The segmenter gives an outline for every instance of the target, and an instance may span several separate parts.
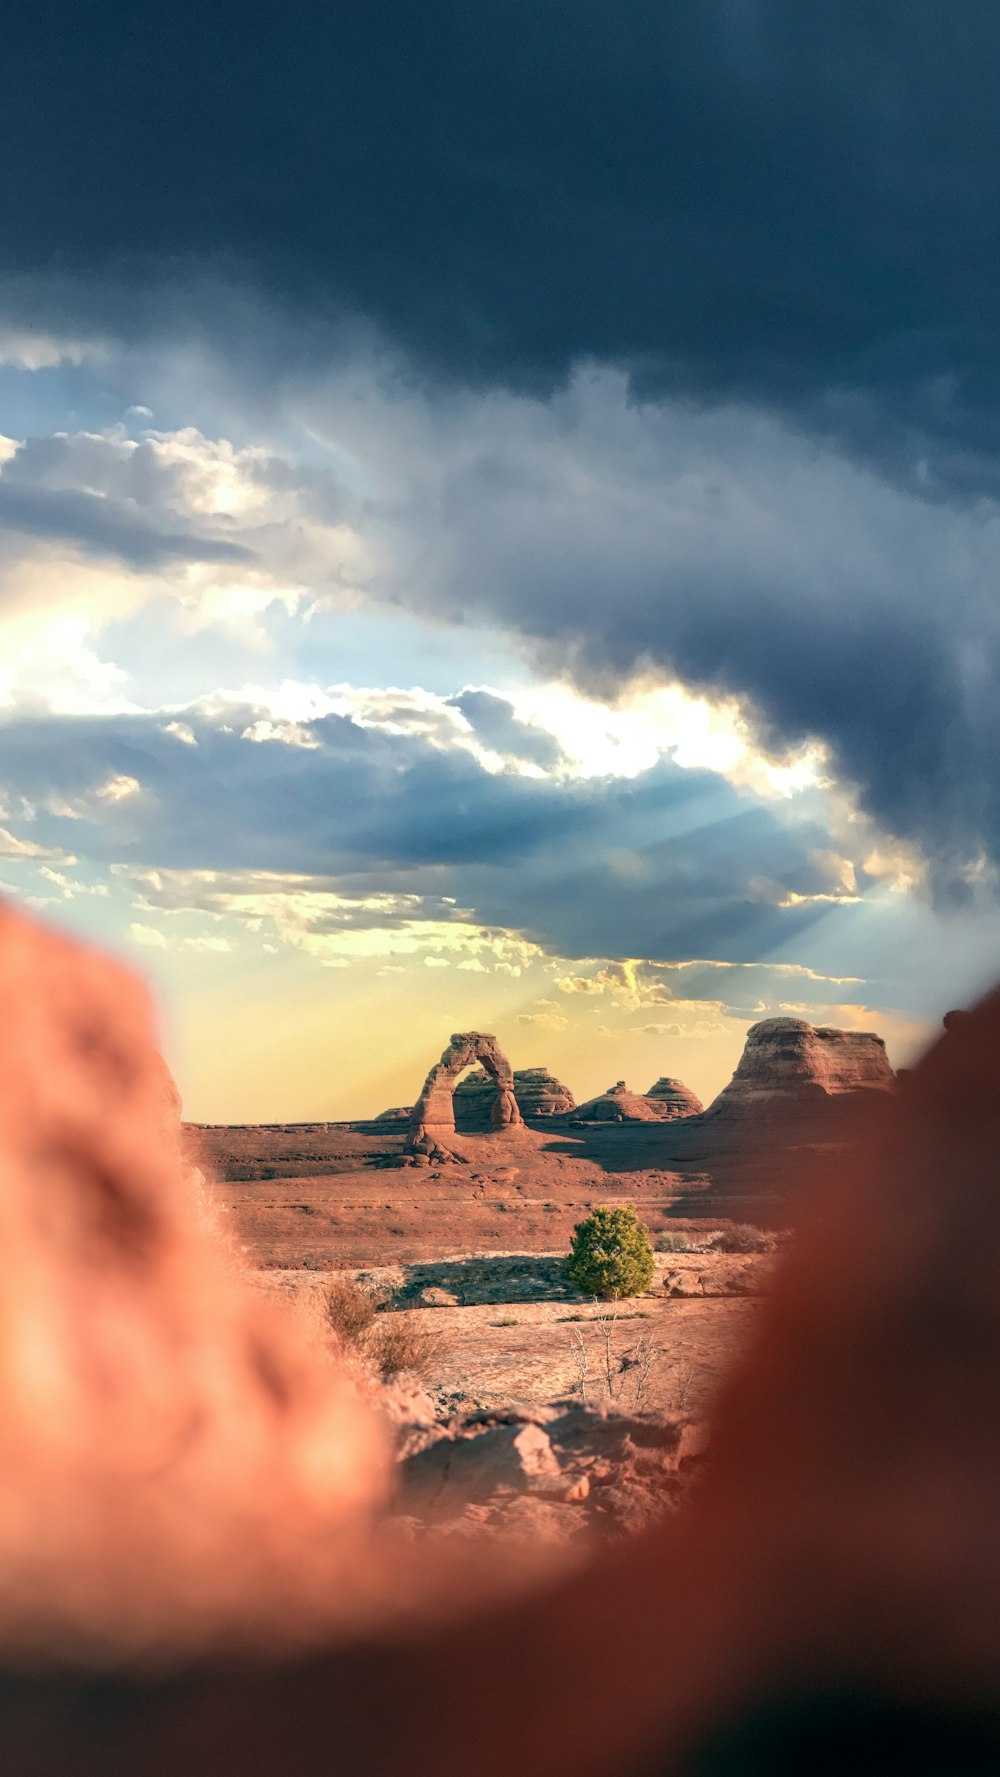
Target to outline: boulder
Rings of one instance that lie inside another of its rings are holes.
[[[407,1460],[401,1470],[400,1510],[405,1514],[421,1516],[459,1512],[469,1503],[496,1495],[560,1489],[561,1469],[547,1432],[540,1426],[530,1422],[494,1426],[468,1435],[441,1439]]]
[[[469,1535],[518,1533],[539,1540],[596,1534],[615,1538],[641,1528],[677,1505],[688,1481],[679,1475],[680,1461],[696,1454],[682,1439],[689,1422],[675,1414],[623,1411],[609,1401],[593,1407],[566,1400],[534,1408],[468,1412],[455,1417],[438,1438],[427,1432],[402,1445],[397,1506],[416,1532],[443,1524]],[[527,1506],[530,1499],[552,1508],[556,1515]]]

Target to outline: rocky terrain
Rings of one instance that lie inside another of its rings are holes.
[[[542,1067],[516,1072],[488,1033],[458,1033],[430,1072],[415,1106],[364,1124],[187,1130],[188,1149],[212,1178],[215,1207],[236,1255],[268,1289],[295,1302],[305,1325],[316,1324],[325,1278],[342,1269],[391,1301],[393,1311],[434,1324],[434,1349],[423,1376],[438,1426],[467,1420],[476,1436],[483,1415],[547,1412],[559,1400],[596,1409],[702,1416],[748,1336],[774,1260],[767,1251],[727,1256],[718,1239],[733,1222],[780,1230],[794,1223],[822,1162],[837,1164],[849,1139],[848,1113],[884,1103],[894,1082],[879,1038],[813,1028],[799,1020],[771,1020],[753,1027],[732,1082],[706,1112],[680,1080],[663,1078],[646,1094],[631,1094],[623,1081],[582,1106]],[[633,1203],[659,1246],[653,1285],[644,1298],[619,1310],[611,1343],[600,1313],[565,1284],[563,1262],[575,1223],[605,1201]],[[518,1118],[494,1120],[502,1092],[517,1097]]]
[[[320,1762],[356,1777],[381,1777],[431,1753],[439,1777],[469,1769],[500,1777],[525,1764],[552,1777],[673,1772],[894,1767],[993,1771],[1000,1737],[1000,1577],[995,1530],[1000,1438],[990,1410],[1000,1352],[996,1192],[1000,995],[958,1020],[895,1092],[868,1089],[854,1069],[826,1098],[879,1101],[814,1191],[784,1256],[728,1253],[705,1217],[683,1250],[662,1251],[651,1291],[618,1312],[573,1300],[552,1257],[511,1253],[373,1267],[367,1281],[392,1288],[380,1318],[452,1326],[453,1354],[433,1385],[380,1384],[306,1332],[308,1300],[331,1274],[254,1267],[218,1242],[200,1179],[178,1150],[176,1098],[157,1052],[148,1000],[124,970],[0,909],[0,1405],[0,1763],[21,1777],[162,1777],[179,1770],[308,1777]],[[473,1401],[462,1337],[470,1315],[486,1321],[492,1341],[534,1339],[533,1325],[583,1344],[575,1377],[525,1365],[520,1404]],[[713,1401],[651,1404],[654,1346],[675,1355],[687,1317],[718,1311],[743,1317],[726,1384]],[[645,1124],[600,1130],[601,1141],[675,1139],[669,1127]],[[304,1149],[298,1164],[315,1165],[319,1132],[269,1132]],[[478,1141],[528,1143],[539,1131],[513,1128]],[[418,1197],[428,1169],[395,1167]],[[411,1159],[398,1132],[379,1153]]]
[[[682,1415],[624,1410],[613,1404],[591,1410],[570,1399],[537,1408],[494,1409],[466,1415],[445,1425],[431,1418],[419,1423],[419,1402],[406,1401],[405,1444],[400,1454],[397,1510],[416,1534],[474,1537],[485,1535],[550,1546],[618,1539],[641,1531],[683,1503],[707,1448],[703,1430]]]
[[[416,1109],[352,1124],[187,1128],[188,1149],[213,1181],[216,1199],[237,1247],[262,1268],[317,1270],[375,1262],[433,1260],[491,1251],[565,1251],[574,1224],[600,1201],[633,1201],[655,1237],[694,1226],[748,1222],[775,1229],[794,1224],[825,1162],[835,1167],[858,1131],[888,1101],[895,1081],[880,1038],[782,1019],[755,1025],[732,1081],[705,1112],[678,1080],[660,1080],[648,1095],[633,1094],[621,1083],[591,1102],[560,1113],[551,1107],[551,1076],[542,1069],[527,1070],[537,1091],[517,1097],[518,1077],[491,1037],[478,1033],[459,1034],[430,1074]],[[517,1120],[491,1124],[500,1078],[517,1106]],[[460,1073],[486,1055],[490,1057],[465,1092]]]
[[[656,1255],[654,1282],[641,1297],[606,1308],[582,1297],[564,1278],[564,1254],[500,1253],[408,1264],[357,1266],[346,1273],[400,1314],[419,1324],[431,1347],[421,1378],[441,1417],[516,1408],[534,1410],[564,1396],[592,1406],[612,1401],[628,1409],[652,1408],[703,1417],[718,1385],[749,1333],[778,1256],[773,1250],[730,1256],[709,1243],[692,1251]],[[322,1329],[324,1291],[331,1273],[300,1270],[269,1270],[257,1275],[258,1287],[291,1303],[307,1340]]]

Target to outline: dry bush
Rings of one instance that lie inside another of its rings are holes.
[[[696,1245],[688,1234],[675,1230],[668,1230],[658,1235],[654,1243],[655,1251],[663,1253],[685,1253],[694,1249]]]
[[[570,1344],[576,1376],[576,1384],[583,1406],[589,1405],[588,1387],[596,1387],[597,1398],[626,1405],[630,1396],[632,1409],[641,1410],[646,1404],[654,1358],[660,1350],[649,1335],[643,1335],[623,1351],[616,1343],[616,1331],[620,1319],[649,1318],[645,1315],[620,1315],[618,1299],[613,1297],[610,1303],[586,1319],[598,1330],[596,1380],[591,1375],[591,1349],[581,1327],[571,1335]]]
[[[390,1380],[403,1373],[424,1377],[441,1353],[442,1342],[439,1332],[427,1325],[425,1315],[385,1311],[391,1298],[342,1274],[333,1278],[324,1292],[323,1302],[326,1325],[334,1334],[342,1352],[353,1356],[372,1367],[383,1380]]]
[[[426,1377],[441,1353],[442,1341],[439,1331],[427,1325],[422,1317],[396,1313],[379,1317],[367,1341],[367,1348],[382,1379],[388,1381],[404,1372],[419,1378]]]
[[[332,1279],[324,1293],[324,1311],[326,1321],[342,1348],[354,1350],[365,1344],[378,1310],[378,1299],[372,1291],[365,1288],[346,1275],[339,1274]]]
[[[713,1242],[713,1250],[726,1254],[742,1254],[762,1252],[771,1250],[774,1244],[774,1237],[758,1227],[748,1224],[737,1224],[718,1233]]]

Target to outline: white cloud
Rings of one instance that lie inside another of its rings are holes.
[[[97,432],[57,433],[21,441],[4,439],[0,451],[0,503],[4,510],[1,702],[49,691],[56,707],[87,707],[88,702],[120,696],[120,670],[98,656],[97,640],[103,627],[135,613],[150,599],[169,599],[178,628],[191,634],[211,625],[258,649],[265,642],[264,616],[275,603],[291,614],[323,595],[330,604],[357,604],[371,571],[370,552],[351,520],[344,497],[330,476],[295,467],[263,445],[238,447],[225,438],[211,440],[192,426],[172,432],[148,430],[135,439],[120,425]],[[75,630],[71,646],[59,637],[67,624]]]
[[[64,899],[70,899],[82,895],[106,898],[110,893],[108,883],[100,881],[91,883],[80,882],[66,876],[64,872],[57,871],[44,864],[40,869],[39,874],[59,889]]]
[[[530,1025],[557,1032],[567,1029],[570,1021],[557,1011],[541,1010],[517,1015],[517,1022],[521,1024]]]
[[[0,856],[13,860],[45,860],[66,865],[74,864],[77,860],[58,847],[44,844],[18,837],[5,828],[0,826]]]
[[[98,359],[106,354],[98,342],[31,331],[0,322],[0,364],[31,371],[54,368],[64,363],[79,365],[88,359]]]
[[[68,797],[54,791],[44,799],[47,812],[62,819],[95,820],[112,813],[118,806],[142,795],[142,786],[133,775],[121,773],[114,773],[82,792]]]
[[[126,929],[126,937],[133,944],[147,948],[166,949],[168,945],[167,936],[160,930],[141,923],[132,922]]]
[[[640,1034],[648,1035],[656,1038],[693,1039],[704,1039],[726,1032],[728,1026],[717,1020],[697,1019],[692,1022],[683,1024],[677,1023],[664,1024],[654,1023],[640,1027]]]

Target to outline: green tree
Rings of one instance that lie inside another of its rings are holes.
[[[639,1222],[632,1207],[600,1206],[575,1227],[565,1268],[568,1279],[584,1294],[603,1298],[636,1296],[648,1287],[654,1275],[654,1260],[647,1227]]]

